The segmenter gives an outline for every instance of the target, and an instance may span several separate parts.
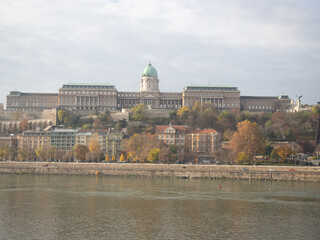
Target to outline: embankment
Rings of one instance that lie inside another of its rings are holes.
[[[108,163],[86,163],[34,162],[0,162],[0,174],[39,174],[72,175],[95,175],[118,176],[131,176],[154,177],[185,178],[229,179],[264,180],[287,181],[305,181],[320,182],[320,167],[309,167],[259,166],[219,165],[200,165],[152,164]],[[288,171],[294,167],[295,171]]]

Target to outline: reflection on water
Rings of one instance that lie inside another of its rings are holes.
[[[66,176],[0,175],[0,239],[180,239],[318,239],[320,218],[320,189],[318,183],[300,183],[229,181],[131,178]],[[223,186],[219,191],[219,184]]]

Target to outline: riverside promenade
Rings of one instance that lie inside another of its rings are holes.
[[[200,165],[178,164],[155,164],[133,163],[73,163],[51,162],[12,162],[0,162],[0,174],[16,174],[69,175],[88,175],[121,176],[132,176],[166,178],[182,178],[223,179],[263,180],[282,181],[301,181],[320,182],[320,167],[282,166],[254,166],[232,165]]]

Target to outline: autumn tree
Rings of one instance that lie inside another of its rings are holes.
[[[230,146],[232,150],[236,155],[238,157],[239,157],[239,153],[246,156],[247,158],[248,163],[250,164],[253,159],[254,156],[258,154],[263,154],[265,149],[265,142],[262,137],[259,131],[255,122],[251,122],[247,120],[240,122],[237,125],[237,131],[234,133],[230,142]]]
[[[109,158],[108,153],[105,157],[105,161],[108,162],[109,162]]]
[[[116,156],[114,154],[112,157],[112,162],[115,162],[116,160]]]
[[[26,148],[20,148],[18,152],[18,158],[19,160],[23,160],[23,161],[32,159],[34,155],[34,151],[30,149]]]
[[[49,160],[52,160],[52,158],[55,162],[57,153],[57,148],[54,146],[50,146],[47,150],[47,156]]]
[[[19,126],[19,130],[22,132],[28,130],[29,124],[27,119],[23,119],[20,123]]]
[[[157,146],[157,142],[155,136],[155,135],[143,133],[141,134],[135,134],[130,138],[128,148],[129,148],[129,152],[139,160],[137,161],[143,162],[147,161],[148,156],[150,151]]]
[[[289,156],[296,153],[295,152],[295,151],[290,148],[291,147],[285,146],[279,146],[281,147],[277,148],[277,153],[280,157],[282,162],[286,161],[286,160],[288,157]]]
[[[124,154],[121,154],[120,158],[120,162],[124,162],[125,160]]]
[[[66,152],[65,150],[63,157],[63,161],[70,162],[68,161],[73,161],[74,159],[74,154],[73,150],[67,150]]]
[[[79,161],[84,161],[86,158],[86,156],[89,150],[87,146],[81,144],[77,144],[74,148],[74,152],[76,159],[81,160]]]
[[[36,156],[41,160],[45,160],[45,159],[47,155],[47,149],[43,148],[44,147],[40,147],[36,149],[35,152]]]
[[[90,136],[89,141],[89,150],[91,154],[92,162],[93,160],[97,160],[99,159],[100,151],[99,141],[99,137],[98,133],[95,132],[95,133]]]

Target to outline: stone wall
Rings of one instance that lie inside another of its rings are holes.
[[[307,181],[320,182],[320,167],[295,167],[295,171],[288,171],[293,167],[272,167],[273,171],[269,171],[270,167],[264,166],[246,166],[247,170],[243,170],[243,166],[209,165],[185,165],[149,164],[139,164],[117,163],[55,163],[13,162],[0,162],[0,173],[5,174],[59,174],[82,175],[95,175],[118,176],[162,177],[177,178],[193,178],[216,179],[233,179],[256,180],[290,181]]]

